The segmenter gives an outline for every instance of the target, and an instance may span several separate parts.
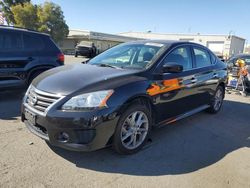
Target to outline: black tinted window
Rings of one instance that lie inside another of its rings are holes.
[[[44,48],[44,44],[39,35],[24,33],[23,36],[24,46],[24,50],[33,50],[31,51],[42,50]]]
[[[48,51],[54,51],[59,52],[60,51],[56,44],[54,42],[50,37],[44,36],[42,38],[45,45],[45,49],[43,50]]]
[[[22,38],[20,33],[11,31],[0,31],[0,51],[14,51],[22,49]]]
[[[172,63],[176,64],[181,65],[183,66],[183,70],[187,70],[192,69],[192,60],[190,50],[188,47],[180,47],[178,48],[173,51],[165,58],[164,63],[164,64],[167,63]]]
[[[196,67],[198,68],[205,67],[211,65],[211,61],[210,56],[207,50],[206,50],[199,48],[194,48],[194,52],[196,63]]]

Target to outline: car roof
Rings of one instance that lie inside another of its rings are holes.
[[[12,26],[0,25],[0,30],[9,30],[14,31],[12,30],[16,31],[27,32],[37,34],[49,36],[51,35],[44,33],[29,29],[25,28],[17,27]]]
[[[140,44],[153,43],[167,45],[172,45],[176,44],[174,45],[181,44],[190,44],[199,46],[204,47],[206,46],[200,45],[200,44],[187,41],[170,40],[157,40],[153,39],[155,40],[139,40],[130,42],[128,43],[135,44]]]
[[[250,57],[250,54],[238,54],[233,56],[231,57]]]

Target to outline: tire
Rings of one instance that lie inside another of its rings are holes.
[[[35,78],[39,75],[45,71],[47,70],[45,70],[41,71],[43,70],[38,71],[40,70],[36,71],[32,73],[31,74],[28,79],[28,82],[27,82],[29,86]]]
[[[78,57],[78,53],[76,51],[75,56],[76,57]]]
[[[214,114],[218,113],[220,110],[222,106],[223,102],[223,101],[225,90],[222,86],[218,86],[211,102],[210,106],[207,110],[207,112]]]
[[[128,108],[121,116],[118,122],[114,135],[113,143],[113,147],[116,152],[120,154],[132,154],[137,152],[144,146],[147,141],[151,131],[152,124],[152,120],[150,112],[147,108],[146,106],[139,104],[135,104],[128,107]],[[140,117],[140,122],[139,120]]]

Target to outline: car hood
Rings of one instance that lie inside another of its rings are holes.
[[[94,86],[94,88],[98,89],[98,85],[102,85],[101,83],[105,82],[109,82],[115,78],[127,76],[132,75],[137,72],[139,72],[138,70],[122,69],[118,69],[107,67],[102,67],[91,65],[83,64],[79,64],[69,65],[59,67],[51,69],[39,75],[32,83],[33,86],[38,89],[47,92],[59,94],[64,95],[68,95],[83,89],[85,88],[89,88]],[[112,89],[111,87],[106,89]],[[110,86],[110,84],[105,84]]]

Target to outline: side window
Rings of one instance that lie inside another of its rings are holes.
[[[33,50],[37,51],[42,50],[44,48],[44,44],[40,37],[40,36],[33,34],[23,33],[24,49],[26,51],[35,51]]]
[[[44,45],[44,49],[42,50],[50,51],[54,51],[58,52],[59,50],[55,43],[54,42],[50,37],[46,36],[42,36],[42,38]]]
[[[0,51],[6,51],[4,52],[12,51],[10,52],[15,51],[17,51],[22,49],[22,38],[20,33],[16,32],[9,31],[11,32],[5,31],[0,31]]]
[[[167,63],[173,63],[178,64],[183,66],[183,70],[187,70],[192,69],[192,59],[191,55],[190,48],[186,47],[180,47],[176,49],[169,54],[164,60],[164,64]]]
[[[194,47],[194,52],[196,63],[196,67],[198,68],[205,67],[211,65],[211,61],[210,56],[208,52],[209,51],[207,51],[203,49]]]
[[[210,53],[211,57],[211,61],[213,65],[214,63],[215,65],[217,58],[214,54]]]

